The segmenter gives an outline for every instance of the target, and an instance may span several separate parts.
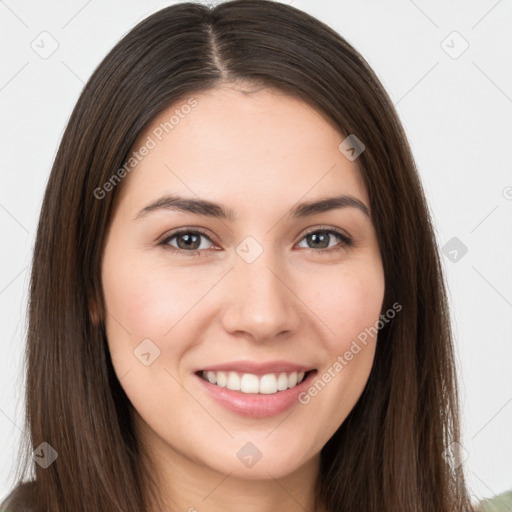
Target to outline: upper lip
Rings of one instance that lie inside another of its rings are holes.
[[[233,361],[201,368],[197,371],[235,371],[260,375],[283,372],[290,373],[294,371],[300,372],[302,371],[306,372],[315,369],[311,366],[298,364],[282,360],[278,360],[266,362],[259,362],[244,360]]]

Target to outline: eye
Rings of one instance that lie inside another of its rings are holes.
[[[330,254],[332,252],[341,250],[351,246],[353,242],[352,239],[342,232],[334,228],[317,228],[309,232],[303,237],[301,241],[306,239],[306,243],[310,243],[314,247],[306,247],[307,249],[311,249],[319,253],[326,253]],[[333,236],[338,238],[341,242],[333,244],[329,243],[333,240]],[[317,249],[324,249],[322,250],[315,250]]]
[[[162,240],[159,244],[167,248],[169,248],[176,253],[191,256],[201,254],[202,250],[209,248],[203,245],[200,239],[204,238],[211,242],[211,239],[202,231],[197,229],[193,230],[189,229],[187,230],[183,230],[176,232]],[[170,243],[176,238],[177,246]]]
[[[208,243],[204,246],[201,239],[205,239],[212,243],[211,238],[203,231],[196,228],[194,229],[186,229],[173,233],[157,244],[178,254],[190,256],[203,255],[208,248]],[[341,231],[331,227],[329,228],[317,228],[307,233],[301,240],[313,245],[313,247],[304,247],[316,253],[330,254],[333,252],[345,249],[353,244],[352,239]],[[341,242],[331,244],[333,237],[337,237]],[[176,245],[172,242],[176,240]]]

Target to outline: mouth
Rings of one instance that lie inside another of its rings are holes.
[[[236,371],[228,371],[198,370],[195,374],[202,379],[212,385],[230,390],[252,395],[268,395],[277,394],[295,388],[316,373],[316,369],[305,371],[277,372],[258,375],[251,373],[247,373]]]
[[[308,370],[304,368],[299,371],[281,371],[273,373],[245,373],[233,370],[227,371],[208,369],[210,370],[200,370],[194,373],[198,383],[207,397],[229,412],[237,415],[255,419],[273,417],[301,404],[299,398],[312,384],[317,373],[316,369]]]

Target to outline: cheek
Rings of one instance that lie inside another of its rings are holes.
[[[311,304],[315,305],[314,311],[328,326],[330,335],[325,338],[329,345],[328,352],[339,354],[345,352],[356,338],[367,329],[375,325],[378,321],[382,306],[384,294],[384,281],[382,269],[379,263],[359,268],[347,268],[334,275],[332,273],[321,280],[317,277],[315,281],[318,287],[322,285],[322,292],[317,293],[311,300]]]
[[[323,347],[326,352],[325,363],[308,389],[302,395],[299,400],[306,408],[310,408],[311,415],[322,420],[324,428],[323,432],[334,433],[344,421],[357,402],[367,382],[373,363],[375,353],[377,334],[375,327],[378,323],[384,295],[384,279],[380,263],[361,269],[345,269],[336,276],[330,275],[329,279],[324,279],[324,292],[314,296],[315,312],[329,328],[323,340]],[[312,425],[311,436],[319,443],[326,442],[323,437],[314,438],[318,434]]]
[[[187,314],[212,285],[211,280],[198,278],[197,272],[192,272],[188,269],[178,269],[160,268],[138,256],[139,260],[126,258],[117,260],[116,264],[109,266],[113,269],[108,272],[109,262],[106,260],[103,275],[103,282],[106,306],[113,317],[135,337],[152,337],[162,339],[182,317],[185,322]]]
[[[198,318],[198,312],[203,304],[200,299],[206,296],[218,280],[218,276],[194,271],[189,268],[173,268],[165,267],[140,255],[130,257],[130,253],[125,251],[123,255],[112,252],[105,258],[102,278],[107,311],[106,332],[112,362],[119,379],[128,376],[121,383],[133,404],[151,403],[159,397],[158,392],[153,396],[151,390],[163,390],[173,386],[174,382],[165,369],[177,376],[180,371],[179,365],[187,351],[191,350],[200,338],[201,322],[205,321],[204,315]],[[137,357],[150,352],[151,365],[146,367]],[[177,397],[178,389],[174,389],[173,396]]]
[[[112,251],[105,257],[102,275],[106,309],[106,332],[112,363],[123,388],[136,410],[146,419],[154,420],[156,412],[170,418],[173,408],[186,406],[180,388],[171,376],[176,376],[175,363],[189,347],[190,339],[174,335],[174,331],[185,328],[193,315],[186,315],[207,289],[189,273],[174,273],[156,267],[139,255],[132,258],[127,251],[122,256]],[[166,400],[162,402],[162,393],[166,396]],[[145,354],[149,354],[144,361]]]

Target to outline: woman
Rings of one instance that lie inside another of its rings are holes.
[[[445,289],[429,212],[405,135],[391,101],[367,63],[339,34],[312,17],[292,7],[263,0],[234,0],[211,9],[189,2],[165,8],[140,23],[117,44],[88,81],[66,128],[47,186],[36,241],[30,293],[27,390],[27,426],[31,434],[35,480],[20,486],[11,494],[8,510],[58,511],[255,510],[362,511],[472,511],[456,448],[460,439],[455,369]],[[27,460],[19,474],[28,475]]]

